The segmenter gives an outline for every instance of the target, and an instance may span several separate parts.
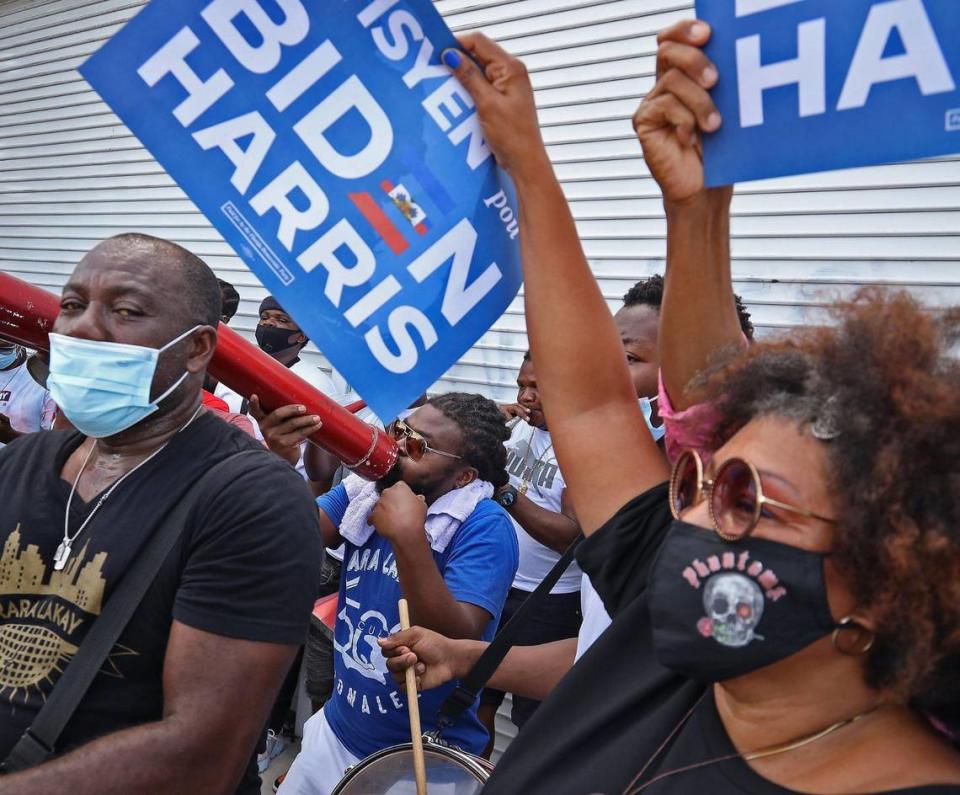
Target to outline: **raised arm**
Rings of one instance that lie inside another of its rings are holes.
[[[648,165],[662,191],[667,222],[667,268],[660,323],[659,342],[662,380],[675,410],[685,409],[691,404],[686,388],[692,377],[706,366],[715,350],[741,342],[741,332],[732,290],[729,244],[729,213],[732,188],[705,189],[702,159],[702,143],[697,130],[714,131],[723,123],[707,91],[719,80],[717,70],[700,49],[711,37],[708,24],[685,19],[664,31],[658,36],[657,83],[638,108],[633,121]]]
[[[525,308],[528,334],[544,407],[558,459],[584,532],[590,535],[631,498],[666,478],[665,464],[645,426],[629,376],[621,344],[613,319],[586,261],[567,202],[552,169],[539,130],[530,81],[524,65],[481,34],[462,36],[460,45],[484,67],[483,73],[470,59],[449,50],[444,56],[475,102],[486,139],[500,163],[513,177],[519,198],[520,236],[525,282]]]

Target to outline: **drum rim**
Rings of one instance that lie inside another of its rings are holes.
[[[424,751],[436,753],[450,757],[463,764],[470,772],[475,774],[481,783],[485,784],[493,769],[491,764],[489,769],[480,764],[473,755],[459,749],[424,739]],[[412,743],[403,743],[384,748],[369,755],[358,762],[345,773],[330,795],[340,795],[344,786],[348,784],[364,769],[371,763],[390,754],[404,750],[412,750]]]

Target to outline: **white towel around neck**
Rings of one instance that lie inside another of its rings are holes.
[[[493,485],[487,481],[475,480],[466,486],[447,492],[428,507],[425,528],[431,549],[439,553],[443,553],[461,523],[473,512],[480,501],[491,497],[495,491]],[[374,531],[367,519],[381,497],[374,482],[367,481],[353,473],[342,481],[350,502],[345,512],[339,528],[342,537],[356,546],[361,546],[368,540]]]

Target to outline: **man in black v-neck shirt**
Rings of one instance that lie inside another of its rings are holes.
[[[200,495],[179,539],[61,737],[57,759],[0,780],[3,793],[68,793],[260,792],[251,753],[277,689],[306,631],[321,558],[316,508],[303,481],[290,466],[226,423],[200,410],[200,386],[217,338],[214,329],[220,313],[217,280],[202,262],[174,244],[136,234],[105,240],[85,257],[67,283],[54,332],[68,339],[51,338],[51,387],[63,413],[80,429],[20,438],[0,452],[0,759],[4,758],[39,711],[146,539],[160,526],[164,517],[211,468],[226,460],[225,487]],[[146,374],[149,403],[132,399],[142,359],[154,363]],[[115,377],[117,361],[124,358],[129,378]],[[233,466],[229,458],[250,450]],[[55,567],[59,547],[64,566]]]

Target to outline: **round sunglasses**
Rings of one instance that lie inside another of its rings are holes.
[[[837,521],[805,509],[764,496],[759,472],[753,464],[740,458],[728,458],[718,469],[712,481],[705,479],[702,459],[696,451],[686,450],[679,456],[673,467],[669,484],[669,500],[672,514],[677,520],[683,511],[706,498],[714,529],[721,538],[731,541],[743,539],[753,531],[760,519],[765,505],[833,524]]]
[[[391,423],[389,430],[393,438],[404,453],[411,459],[416,462],[420,461],[427,452],[432,452],[442,456],[454,459],[462,459],[463,456],[439,450],[430,446],[423,436],[399,419]]]

